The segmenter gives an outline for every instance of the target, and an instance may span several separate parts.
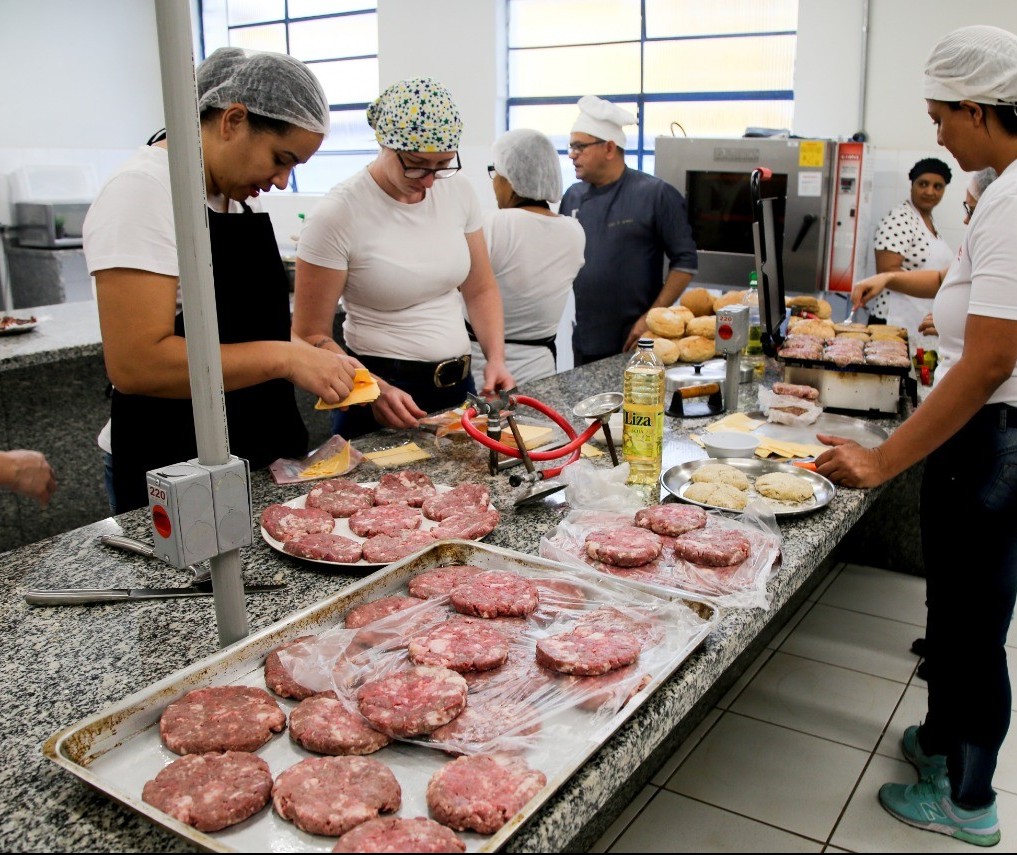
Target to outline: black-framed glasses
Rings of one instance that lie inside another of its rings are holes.
[[[447,178],[453,176],[462,169],[458,152],[456,152],[456,162],[455,166],[448,166],[439,168],[413,167],[407,165],[403,159],[399,151],[394,151],[403,169],[404,177],[411,179],[421,179],[431,175],[437,179]]]
[[[497,174],[494,164],[487,165],[487,170],[489,177],[493,180]]]
[[[961,203],[966,214],[966,216],[970,218],[973,214],[974,208],[976,206],[969,205],[966,200]]]
[[[571,142],[568,147],[568,152],[573,153],[580,154],[589,147],[604,144],[608,141],[605,140],[598,140],[598,141],[582,143],[578,142]]]

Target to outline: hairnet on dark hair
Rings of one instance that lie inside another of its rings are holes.
[[[942,161],[936,158],[923,158],[914,165],[908,174],[909,181],[914,182],[920,175],[928,173],[940,175],[944,180],[946,184],[950,183],[952,177],[952,173],[948,165]]]

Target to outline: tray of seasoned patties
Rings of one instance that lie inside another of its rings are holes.
[[[720,619],[716,606],[680,596],[667,597],[579,568],[472,541],[448,540],[429,546],[346,589],[53,734],[44,744],[44,755],[101,792],[195,845],[213,851],[334,851],[424,851],[493,851],[501,847],[702,642]]]
[[[741,512],[750,502],[760,501],[769,507],[777,517],[811,513],[828,505],[837,491],[832,482],[818,473],[790,464],[755,458],[707,458],[688,462],[666,470],[660,477],[660,484],[678,500],[706,508]]]

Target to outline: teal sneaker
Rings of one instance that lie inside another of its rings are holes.
[[[902,750],[905,757],[917,770],[921,778],[937,778],[941,776],[946,776],[947,768],[947,760],[946,755],[935,754],[927,755],[922,749],[918,740],[919,726],[909,726],[904,732],[902,740]]]
[[[981,809],[967,810],[959,807],[952,800],[945,777],[924,778],[914,785],[884,784],[879,791],[879,803],[892,815],[903,822],[914,827],[942,834],[979,846],[995,846],[1001,838],[995,803]]]

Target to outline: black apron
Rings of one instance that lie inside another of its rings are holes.
[[[269,340],[290,341],[289,285],[268,214],[246,211],[240,215],[208,212],[219,339],[224,344]],[[197,457],[191,401],[123,394],[113,389],[111,410],[112,432],[113,483],[117,514],[147,505],[146,471]],[[279,379],[224,393],[231,454],[247,459],[252,469],[263,468],[279,457],[299,458],[307,453],[308,433],[297,408],[293,385],[287,380]],[[184,336],[183,314],[177,313],[174,333]]]

